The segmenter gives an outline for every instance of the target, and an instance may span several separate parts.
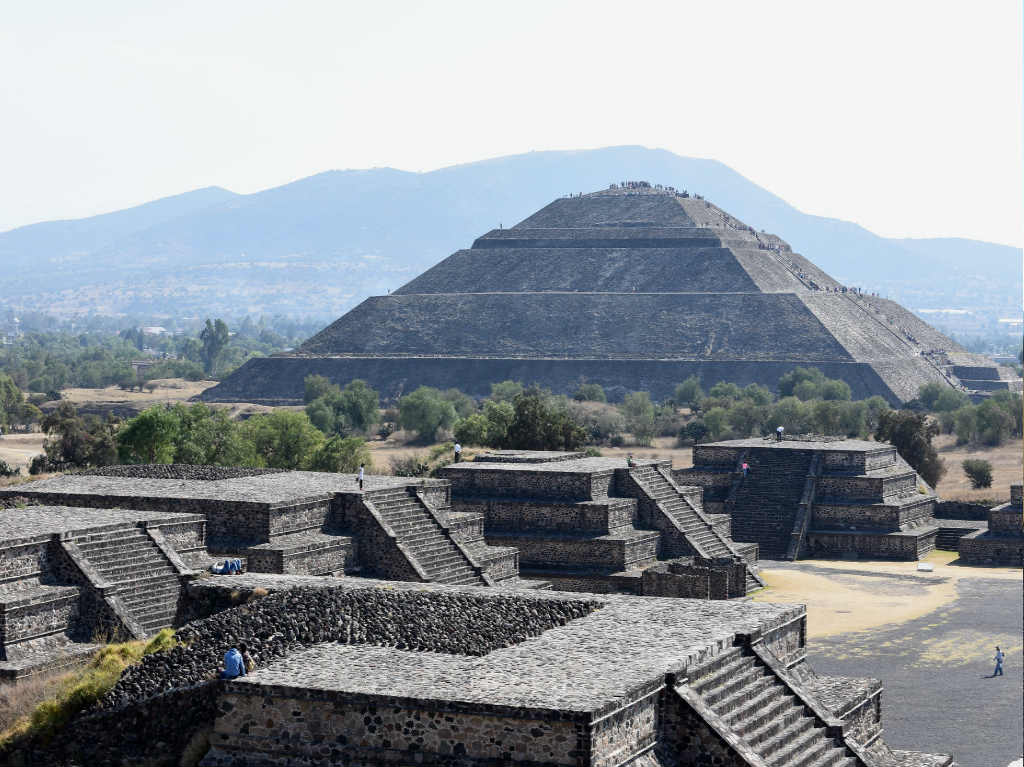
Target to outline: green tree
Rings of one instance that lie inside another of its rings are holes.
[[[1013,416],[991,398],[983,401],[975,407],[977,420],[978,436],[981,443],[990,446],[998,446],[1003,444],[1010,435],[1013,429]]]
[[[607,401],[606,394],[602,386],[596,383],[582,383],[572,397],[578,401],[590,401],[604,403]]]
[[[442,396],[452,404],[455,410],[457,417],[464,418],[477,411],[477,403],[473,398],[457,389],[450,388],[442,392]]]
[[[722,407],[713,407],[702,415],[702,420],[707,430],[707,437],[712,441],[718,441],[722,439],[726,436],[728,425],[728,410]]]
[[[330,438],[314,451],[310,460],[308,468],[313,471],[339,473],[355,473],[362,464],[368,472],[372,467],[372,459],[365,440],[359,437],[343,437],[335,435]]]
[[[822,434],[829,435],[836,435],[841,433],[841,410],[839,404],[833,401],[823,399],[813,402],[812,408],[815,424],[815,430]]]
[[[849,386],[845,381],[834,379],[827,379],[820,385],[820,396],[823,400],[832,401],[851,401],[851,390]]]
[[[451,427],[456,419],[456,412],[452,403],[443,397],[441,392],[434,388],[422,386],[399,400],[399,423],[402,428],[417,432],[421,441],[430,442],[435,440],[439,429]]]
[[[173,463],[182,426],[181,412],[163,405],[149,408],[125,423],[117,433],[117,452],[122,463],[163,464]]]
[[[506,380],[501,382],[491,384],[491,392],[490,399],[497,401],[506,401],[511,402],[520,394],[524,391],[524,387],[522,383],[510,380]]]
[[[752,383],[743,388],[742,393],[743,399],[751,401],[754,404],[762,407],[771,404],[774,399],[772,392],[768,388]]]
[[[455,440],[464,445],[486,446],[490,444],[488,433],[488,418],[482,413],[474,413],[455,423],[454,432]]]
[[[785,374],[779,380],[778,385],[779,397],[796,396],[802,400],[815,398],[818,389],[825,379],[824,374],[817,368],[797,367]],[[804,392],[811,391],[810,396],[800,396],[796,390],[797,386],[805,382],[810,382],[815,385],[809,389],[805,387]]]
[[[340,391],[340,396],[338,410],[344,417],[346,423],[353,429],[360,432],[366,432],[379,421],[380,415],[379,394],[364,381],[359,379],[354,379]]]
[[[742,391],[739,386],[734,383],[721,381],[711,387],[707,395],[712,398],[724,400],[736,400],[740,399],[742,395]]]
[[[487,422],[486,431],[487,443],[481,443],[494,447],[500,447],[505,444],[509,429],[515,416],[515,410],[513,404],[507,401],[495,401],[489,400],[484,402],[483,415]]]
[[[43,418],[40,425],[47,437],[44,443],[45,462],[47,470],[58,470],[106,465],[117,462],[114,437],[117,422],[111,418],[104,420],[94,416],[80,417],[71,402],[63,401]]]
[[[586,441],[586,432],[570,418],[567,412],[552,406],[550,395],[535,387],[531,387],[517,396],[514,402],[514,416],[506,437],[504,447],[527,450],[576,450]]]
[[[0,372],[0,426],[8,426],[19,421],[20,412],[24,404],[24,396],[21,390],[9,375]]]
[[[992,481],[992,467],[990,462],[982,459],[967,459],[962,462],[962,467],[971,484],[972,488],[977,489],[991,487]]]
[[[252,465],[256,462],[252,446],[242,436],[239,423],[231,420],[226,408],[210,407],[201,402],[188,406],[179,403],[173,408],[180,422],[174,457],[175,463],[230,466],[243,466]]]
[[[760,406],[750,399],[744,398],[728,410],[727,422],[735,436],[740,438],[763,432],[771,412],[767,406]]]
[[[304,380],[304,401],[307,405],[316,400],[331,394],[339,394],[341,390],[339,386],[333,383],[325,376],[315,374],[307,376]]]
[[[202,346],[201,357],[205,372],[209,375],[214,373],[223,353],[229,342],[230,336],[228,326],[219,318],[214,321],[207,319],[199,337]]]
[[[676,386],[673,395],[673,399],[678,406],[693,408],[696,407],[705,396],[700,384],[700,378],[694,375],[687,378],[680,384]]]
[[[655,409],[648,392],[631,392],[626,395],[621,406],[627,429],[634,437],[638,444],[645,445],[650,445],[654,435],[654,429]]]
[[[946,390],[950,390],[950,386],[937,382],[933,381],[921,385],[918,390],[918,394],[917,398],[924,406],[928,411],[935,411],[935,404],[941,394]]]
[[[242,424],[242,433],[244,438],[251,443],[256,461],[262,465],[273,468],[290,469],[303,469],[310,465],[313,457],[324,441],[322,433],[314,427],[305,413],[282,410],[276,410],[268,414],[253,416]]]
[[[978,438],[978,422],[976,408],[968,404],[954,412],[954,432],[956,436],[957,445],[972,444],[976,443]]]
[[[876,440],[888,442],[895,446],[901,457],[933,488],[945,472],[945,467],[931,441],[938,432],[938,423],[924,414],[906,410],[891,410],[881,414],[879,425],[875,435]]]

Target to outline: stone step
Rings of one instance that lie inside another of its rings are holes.
[[[170,583],[172,579],[177,582],[178,576],[174,573],[155,573],[137,577],[131,577],[118,580],[107,579],[111,584],[117,586],[119,590],[118,594],[138,590],[142,590],[165,583]]]
[[[118,583],[132,580],[133,576],[176,575],[176,571],[165,559],[158,564],[155,563],[149,566],[141,567],[114,564],[95,567],[97,571],[107,580]]]
[[[835,741],[826,735],[824,727],[816,727],[813,718],[805,717],[797,723],[807,722],[807,730],[803,732],[797,730],[797,734],[788,742],[782,738],[778,739],[785,744],[782,748],[774,752],[775,758],[779,763],[794,767],[806,767],[827,751],[835,746]]]
[[[739,662],[729,664],[718,673],[712,676],[713,684],[697,689],[708,704],[713,706],[754,681],[757,672],[755,668],[754,658],[740,655]]]
[[[148,536],[144,530],[136,526],[127,527],[111,530],[106,530],[74,536],[71,540],[80,545],[91,545],[95,543],[102,543],[107,541],[133,537],[148,538]]]
[[[148,549],[140,548],[129,549],[122,552],[98,554],[87,554],[86,559],[95,567],[105,567],[116,563],[131,564],[150,562],[166,563],[163,553],[154,546]]]
[[[803,716],[803,712],[798,707],[792,706],[790,701],[782,700],[776,706],[773,711],[767,712],[769,716],[761,726],[747,733],[746,738],[747,742],[760,754],[760,745],[780,734],[792,723]]]
[[[730,698],[716,705],[716,711],[735,729],[748,729],[752,731],[760,723],[757,718],[759,711],[786,694],[785,689],[772,683],[775,679],[762,675],[761,682],[751,689],[740,691]]]
[[[146,544],[152,545],[152,541],[147,534],[141,536],[121,537],[108,540],[88,542],[73,541],[83,553],[87,555],[115,550],[134,548]]]

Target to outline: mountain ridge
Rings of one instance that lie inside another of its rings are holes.
[[[250,194],[238,194],[219,187],[207,187],[91,218],[37,223],[0,233],[0,258],[9,268],[0,277],[2,304],[61,312],[138,313],[175,316],[193,313],[284,314],[333,318],[365,297],[396,288],[491,227],[510,226],[555,197],[602,187],[620,180],[641,178],[695,191],[754,227],[782,237],[798,252],[845,282],[912,300],[914,306],[946,306],[961,300],[968,286],[988,283],[1006,291],[992,299],[1012,306],[1013,283],[1020,281],[1020,249],[961,238],[886,239],[852,222],[806,214],[717,160],[681,157],[665,150],[629,146],[590,150],[536,152],[500,157],[418,173],[388,168],[331,170]],[[1007,270],[1016,268],[1017,280],[1006,280]],[[920,293],[922,281],[932,293]]]

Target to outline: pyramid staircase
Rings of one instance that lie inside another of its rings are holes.
[[[116,587],[116,595],[123,603],[130,614],[148,635],[173,625],[182,589],[177,570],[142,527],[127,526],[80,535],[71,539],[88,562],[106,582]]]
[[[629,475],[661,512],[685,537],[686,541],[693,550],[708,558],[739,557],[729,543],[715,528],[711,519],[704,515],[680,490],[661,467],[654,465],[644,465],[630,468]],[[747,593],[764,585],[760,578],[753,572],[748,564],[746,568],[746,589]]]
[[[740,740],[766,764],[775,767],[864,767],[869,764],[852,752],[832,722],[823,719],[822,713],[812,710],[787,681],[772,669],[748,645],[733,648],[690,675],[688,681],[676,687],[676,691],[690,704],[710,711],[715,716],[706,718],[712,725],[725,730],[721,735],[729,735]]]
[[[427,576],[426,581],[453,585],[487,585],[486,581],[474,566],[467,555],[419,497],[405,488],[396,488],[370,492],[365,496],[395,535],[397,541]]]
[[[731,514],[733,539],[739,541],[755,541],[759,543],[761,557],[765,559],[780,559],[786,557],[804,490],[804,484],[793,482],[793,477],[806,477],[811,469],[812,455],[792,450],[772,451],[755,451],[748,460],[750,470],[747,477],[741,478],[739,486],[726,503],[726,510]]]

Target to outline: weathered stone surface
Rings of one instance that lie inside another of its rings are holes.
[[[491,383],[509,378],[542,384],[559,392],[571,392],[582,379],[601,384],[616,400],[628,391],[646,390],[660,400],[687,376],[775,386],[779,377],[797,364],[813,364],[829,376],[845,379],[857,398],[879,394],[894,402],[913,398],[921,384],[932,381],[957,385],[960,372],[978,389],[1021,388],[1019,379],[949,340],[895,303],[849,291],[771,234],[759,233],[708,202],[649,187],[614,189],[557,200],[511,229],[492,231],[389,295],[369,298],[291,353],[254,360],[201,396],[209,401],[300,401],[304,377],[315,372],[340,383],[362,377],[391,399],[421,384],[487,395]]]

